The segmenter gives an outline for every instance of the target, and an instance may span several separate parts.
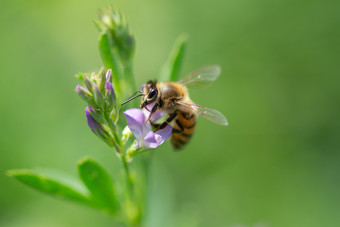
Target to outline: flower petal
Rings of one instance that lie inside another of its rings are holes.
[[[160,145],[167,139],[171,136],[172,131],[172,127],[169,125],[168,124],[165,128],[157,131],[156,132],[150,131],[139,144],[139,147],[142,147],[148,149],[152,149],[157,147]]]
[[[158,110],[151,116],[150,121],[153,122],[154,122],[161,118],[164,114],[165,113],[159,110]],[[146,117],[148,118],[151,113],[146,109],[147,107],[150,110],[150,112],[155,104],[150,104],[146,106],[146,108],[143,108],[143,112]]]
[[[77,85],[76,88],[76,90],[79,95],[82,99],[88,103],[91,103],[92,99],[92,95],[89,90],[79,85]]]
[[[93,110],[92,106],[89,106],[85,108],[85,111],[87,122],[88,125],[93,132],[98,135],[100,134],[99,132],[101,131],[102,125],[95,120],[92,116],[90,112],[94,112],[94,108]]]
[[[139,109],[133,108],[134,109],[129,109],[124,112],[125,115],[127,120],[127,124],[133,134],[137,140],[138,141],[142,140],[149,131],[151,131],[151,126],[149,122],[147,123],[145,123],[146,118],[145,117],[144,113]]]
[[[106,91],[107,103],[108,105],[107,106],[109,110],[110,112],[114,106],[115,104],[116,106],[116,98],[114,90],[111,82],[106,82],[105,87]]]
[[[108,82],[112,82],[112,70],[110,69],[108,69],[106,75],[106,81]]]
[[[142,147],[146,149],[151,149],[155,148],[160,144],[158,144],[156,139],[155,137],[155,133],[152,131],[150,131],[138,145],[140,146],[138,147]]]
[[[100,138],[106,142],[109,146],[114,146],[114,142],[112,137],[108,131],[107,131],[103,125],[96,121],[96,120],[92,115],[92,114],[96,114],[95,111],[92,106],[89,106],[85,108],[85,112],[88,125],[93,132],[94,133]]]
[[[172,132],[172,127],[171,125],[167,125],[164,129],[159,130],[155,132],[155,138],[158,144],[158,146],[161,144],[171,136]]]

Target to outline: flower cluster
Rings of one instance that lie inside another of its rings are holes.
[[[85,108],[85,112],[88,125],[93,132],[110,146],[115,146],[119,152],[120,151],[119,144],[115,137],[116,137],[118,132],[116,123],[118,119],[118,108],[115,94],[112,83],[112,71],[109,69],[105,75],[105,72],[103,68],[98,74],[93,73],[89,76],[88,74],[81,74],[77,76],[83,82],[85,86],[77,85],[76,90],[80,97],[90,105]]]
[[[104,68],[97,74],[93,73],[89,76],[88,74],[81,74],[77,76],[84,84],[85,86],[77,85],[76,90],[80,97],[90,105],[85,108],[85,113],[88,125],[94,134],[104,141],[110,146],[114,146],[119,153],[123,150],[126,143],[130,136],[130,131],[136,139],[128,149],[126,154],[128,159],[143,151],[156,148],[169,138],[172,132],[172,127],[168,124],[164,129],[153,131],[151,123],[156,121],[162,117],[163,113],[158,111],[151,117],[150,121],[147,120],[150,113],[146,109],[152,109],[152,106],[150,105],[142,110],[134,108],[126,110],[124,113],[126,117],[127,125],[127,129],[124,130],[122,139],[119,139],[117,122],[119,115],[119,111],[116,97],[112,83],[112,72],[109,68],[105,74]]]
[[[134,51],[135,47],[135,41],[128,28],[128,25],[125,17],[118,11],[113,11],[111,7],[106,9],[102,9],[98,11],[99,16],[99,20],[94,21],[98,28],[102,32],[108,32],[109,37],[112,43],[112,45],[116,46],[121,60],[128,61],[131,57]]]
[[[135,82],[132,71],[132,63],[135,46],[134,37],[129,30],[125,17],[118,11],[116,11],[110,8],[99,10],[99,20],[94,20],[100,32],[99,41],[99,50],[104,66],[98,74],[94,73],[90,74],[79,74],[78,77],[84,85],[77,85],[76,90],[79,95],[88,105],[85,109],[85,113],[88,125],[94,134],[107,143],[109,146],[114,147],[123,159],[127,160],[143,151],[157,147],[170,137],[172,130],[170,125],[161,130],[153,131],[150,121],[146,121],[150,113],[145,110],[133,109],[129,109],[124,112],[126,119],[127,126],[121,131],[118,126],[120,104],[132,93],[136,90],[135,86]],[[154,123],[161,115],[161,113],[154,113],[150,120]],[[134,141],[129,140],[132,136],[136,137]],[[122,121],[119,121],[119,126],[121,126]],[[106,74],[104,68],[108,69]]]

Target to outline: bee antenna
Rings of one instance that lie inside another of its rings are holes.
[[[120,105],[122,106],[138,97],[142,96],[142,94],[143,96],[142,91],[139,90],[135,92],[127,99],[129,100],[127,100]],[[137,95],[136,95],[137,93],[142,93]],[[135,94],[136,96],[134,96]]]

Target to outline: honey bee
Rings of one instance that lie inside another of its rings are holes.
[[[178,82],[166,82],[148,81],[144,86],[143,91],[138,91],[140,94],[130,99],[121,105],[137,97],[142,96],[141,101],[141,108],[147,108],[148,105],[153,104],[152,110],[149,110],[150,114],[147,120],[148,122],[152,115],[158,110],[168,114],[168,118],[163,123],[156,125],[152,122],[150,123],[157,127],[156,131],[164,128],[171,123],[173,127],[171,137],[171,143],[175,149],[179,149],[188,143],[194,132],[198,115],[202,116],[211,121],[220,125],[228,125],[227,119],[219,111],[195,104],[195,103],[190,100],[188,89],[198,85],[203,85],[216,80],[220,74],[221,70],[219,66],[215,65],[201,67],[186,76]]]

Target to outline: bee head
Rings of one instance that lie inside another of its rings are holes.
[[[157,80],[153,81],[149,80],[145,85],[143,91],[143,93],[141,101],[141,108],[143,108],[149,104],[150,104],[156,101],[158,96]]]

